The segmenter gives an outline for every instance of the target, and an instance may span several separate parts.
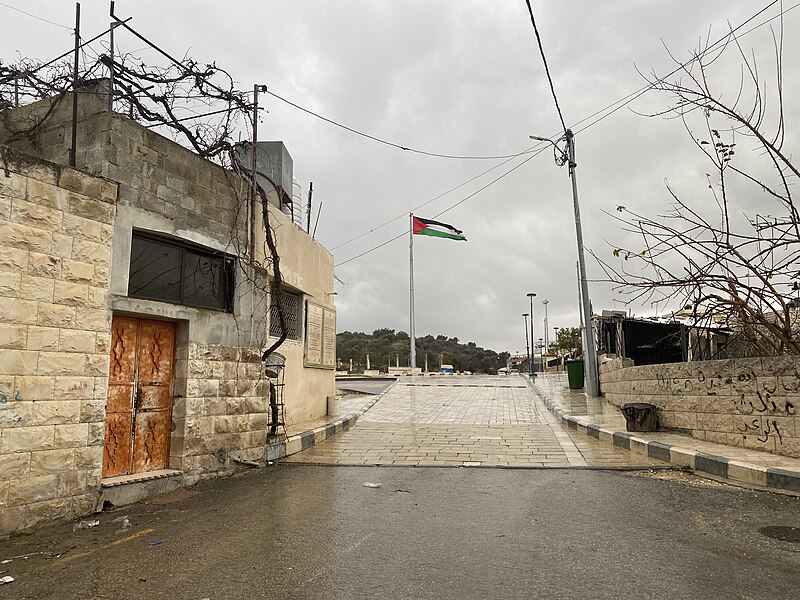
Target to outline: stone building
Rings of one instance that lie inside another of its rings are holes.
[[[67,168],[72,124],[71,95],[0,112],[0,212],[0,534],[22,530],[44,520],[76,517],[93,511],[105,501],[129,501],[234,470],[238,461],[265,461],[271,425],[270,394],[285,401],[279,422],[298,423],[326,415],[328,397],[335,395],[335,317],[332,256],[275,206],[267,206],[281,260],[288,338],[279,351],[286,359],[281,381],[266,378],[261,360],[262,351],[281,331],[269,314],[274,302],[268,291],[273,272],[267,256],[261,209],[248,210],[247,185],[225,169],[107,108],[105,82],[81,90],[78,110],[76,168]]]

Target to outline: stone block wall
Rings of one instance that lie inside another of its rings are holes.
[[[72,169],[39,160],[0,146],[0,534],[28,528],[45,519],[90,513],[99,494],[110,338],[108,294],[112,234],[117,184]]]
[[[179,434],[172,435],[171,466],[181,469],[189,479],[208,473],[236,468],[236,460],[265,461],[269,417],[267,380],[261,377],[262,367],[260,352],[238,347],[190,343],[185,361],[186,377],[186,396],[177,401],[173,409],[173,421]],[[178,373],[185,366],[177,364]]]
[[[630,402],[644,402],[654,404],[658,409],[660,427],[689,433],[696,438],[730,445],[762,450],[793,457],[800,457],[800,356],[773,357],[723,360],[625,367],[620,358],[600,366],[601,389],[607,400],[617,406]]]

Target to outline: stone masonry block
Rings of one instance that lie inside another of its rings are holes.
[[[46,327],[66,327],[71,328],[76,326],[76,307],[44,302],[39,302],[36,311],[36,324]]]
[[[87,303],[89,286],[85,284],[61,281],[54,282],[54,303],[63,305],[74,306],[85,306]]]
[[[72,258],[79,261],[88,262],[97,265],[102,265],[106,266],[110,265],[111,257],[110,246],[76,238],[73,242],[72,249]]]
[[[60,497],[75,496],[86,492],[89,479],[89,472],[84,470],[70,470],[72,471],[61,472],[58,476],[58,494]]]
[[[58,497],[58,480],[56,475],[51,474],[37,477],[28,477],[17,482],[9,490],[8,502],[9,506],[20,506],[52,499]]]
[[[105,430],[103,422],[90,422],[88,425],[88,429],[87,446],[103,446],[104,440]]]
[[[21,479],[29,475],[31,454],[25,452],[10,454],[0,454],[0,481],[5,481],[17,479]]]
[[[33,203],[59,210],[63,210],[66,205],[63,200],[64,196],[64,191],[49,183],[37,180],[33,176],[28,180],[27,191],[27,200]]]
[[[54,448],[72,448],[86,446],[88,445],[89,431],[90,424],[85,423],[79,423],[75,424],[54,425]]]
[[[13,302],[0,302],[0,322],[16,323],[23,324],[35,324],[37,320],[37,302],[24,300],[16,300]]]
[[[40,375],[69,376],[81,376],[86,374],[87,355],[82,353],[58,352],[49,352],[41,351],[39,355],[38,369],[36,374]]]
[[[50,401],[18,401],[13,406],[13,410],[0,412],[0,425],[8,430],[12,428],[24,428],[32,426],[43,426],[77,422],[79,414],[79,404],[74,402]]]
[[[5,349],[0,354],[0,373],[11,375],[32,375],[36,373],[38,357],[38,353],[34,351]]]
[[[89,285],[88,290],[88,304],[91,306],[103,306],[107,304],[108,298],[108,289],[105,287],[98,287]]]
[[[104,422],[106,414],[106,402],[103,400],[93,400],[84,400],[80,402],[80,422]]]
[[[59,397],[54,395],[54,391],[55,377],[28,376],[20,376],[16,378],[16,388],[22,401],[29,401],[52,400]]]
[[[114,219],[115,209],[114,205],[102,202],[94,198],[89,198],[76,194],[72,194],[68,199],[68,213],[94,221],[108,224],[112,223]]]
[[[97,309],[87,308],[78,308],[76,312],[77,320],[83,329],[101,332],[106,332],[110,330],[111,313],[108,308]]]
[[[27,327],[23,325],[4,324],[0,322],[0,349],[25,349],[27,346]]]
[[[7,271],[23,271],[27,269],[29,253],[27,250],[5,247],[0,247],[0,270]]]
[[[55,397],[64,400],[77,400],[92,399],[94,395],[95,378],[88,376],[59,376],[54,378],[55,384]]]
[[[86,374],[95,377],[104,377],[108,375],[109,369],[110,358],[108,354],[105,353],[101,354],[91,354],[87,355]]]
[[[32,452],[30,458],[30,476],[35,477],[54,474],[64,471],[74,469],[74,449],[59,449],[55,450]]]
[[[59,351],[66,352],[94,353],[96,344],[95,337],[95,332],[90,332],[74,329],[60,329]]]
[[[21,272],[0,271],[0,297],[5,298],[15,298],[19,296],[21,277]]]
[[[49,207],[40,205],[22,200],[16,200],[13,204],[11,219],[14,222],[39,229],[50,230],[57,230],[61,228],[63,217],[63,212]]]
[[[61,277],[66,282],[89,284],[93,282],[95,273],[95,267],[90,263],[77,261],[70,259],[64,259],[62,262],[62,272]]]
[[[58,350],[58,339],[62,331],[56,327],[40,327],[36,325],[28,325],[28,350],[47,350],[54,351]]]
[[[59,278],[61,273],[62,258],[45,253],[35,252],[30,252],[27,268],[27,274],[37,277],[52,278]]]
[[[55,282],[52,278],[46,277],[39,277],[22,274],[20,280],[19,296],[28,300],[32,300],[48,303],[53,303],[54,297]]]
[[[74,467],[77,469],[94,470],[102,468],[103,450],[102,446],[90,446],[92,447],[74,448]]]
[[[19,452],[29,452],[39,450],[48,450],[54,447],[54,426],[36,426],[34,427],[27,427],[6,429],[2,430],[0,438],[0,454],[14,453]]]
[[[4,245],[25,250],[47,253],[51,251],[53,247],[53,235],[48,231],[19,224],[6,222],[0,222],[0,240],[2,240]]]
[[[53,255],[63,258],[71,258],[73,254],[73,245],[74,241],[72,236],[61,233],[54,233],[53,238]]]
[[[697,429],[705,431],[731,433],[734,431],[733,426],[733,416],[729,415],[708,413],[699,413],[696,415]]]

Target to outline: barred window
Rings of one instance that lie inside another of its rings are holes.
[[[276,299],[280,297],[284,312],[288,335],[287,339],[297,340],[301,339],[302,307],[302,295],[284,291],[279,296],[274,293],[270,313],[270,336],[275,337],[280,337],[281,331],[280,317],[276,303]]]

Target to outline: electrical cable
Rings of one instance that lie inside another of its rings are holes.
[[[65,26],[65,25],[51,21],[15,7],[2,2],[0,2],[0,6],[2,6],[18,12],[38,20],[70,31],[74,31],[74,27]]]
[[[576,134],[585,130],[630,104],[657,85],[715,49],[721,44],[727,41],[731,34],[735,33],[740,29],[780,2],[782,0],[774,0],[709,46],[698,55],[682,63],[670,72],[663,76],[599,110],[575,123],[574,127],[610,110],[611,111],[574,132]],[[783,10],[778,14],[742,33],[741,35],[746,35],[765,25],[771,21],[799,7],[800,3]]]
[[[453,155],[430,152],[403,146],[399,144],[382,139],[355,129],[323,116],[286,99],[267,89],[266,93],[283,102],[293,107],[328,123],[357,135],[397,149],[427,156],[448,159],[473,160],[489,160],[512,159],[525,154],[527,151],[506,155],[486,156]]]
[[[446,213],[474,197],[518,169],[550,147],[546,146],[535,152],[513,167],[482,187],[436,214],[432,218],[436,218]],[[408,232],[404,231],[398,235],[374,247],[346,260],[340,262],[334,265],[334,268],[340,266],[344,265],[383,247],[403,237]]]
[[[578,125],[598,115],[602,115],[606,111],[612,108],[614,109],[577,131],[583,131],[606,118],[634,101],[660,82],[673,75],[714,49],[730,37],[731,34],[736,32],[761,15],[776,4],[782,0],[774,0],[768,4],[746,20],[741,23],[728,34],[722,37],[713,44],[708,47],[699,55],[683,63],[671,72],[661,77],[654,82],[643,87],[612,103],[579,121],[574,125]],[[392,238],[362,253],[335,265],[338,266],[345,264],[372,252],[402,237],[406,233],[401,233],[400,235]],[[401,215],[353,238],[333,248],[332,251],[336,249],[357,240],[382,227],[401,218],[406,215]],[[782,11],[777,15],[744,32],[742,35],[746,35],[794,9],[800,6],[800,2],[791,7]],[[501,166],[507,163],[502,163],[486,171],[427,202],[420,206],[424,206],[457,189],[492,170]],[[469,196],[434,216],[440,216],[473,196]],[[560,117],[561,113],[551,83],[551,88]],[[498,180],[495,180],[476,192],[476,194],[485,189]],[[511,170],[514,170],[526,162],[526,161]],[[532,158],[540,152],[538,152],[529,158]],[[545,60],[544,55],[541,56]],[[562,118],[562,126],[564,122]]]
[[[527,7],[529,12],[530,18],[536,37],[539,50],[543,63],[545,71],[550,87],[555,106],[564,131],[566,134],[567,129],[561,109],[558,101],[553,82],[549,69],[542,43],[538,28],[536,24],[530,0],[526,0]]]
[[[504,161],[482,172],[436,196],[410,209],[411,213],[428,205],[441,198],[451,193],[512,161],[516,156]],[[402,218],[407,217],[409,211],[406,211],[397,216],[390,219],[354,237],[331,248],[331,252],[360,239]],[[526,149],[526,153],[535,151],[539,145]]]

